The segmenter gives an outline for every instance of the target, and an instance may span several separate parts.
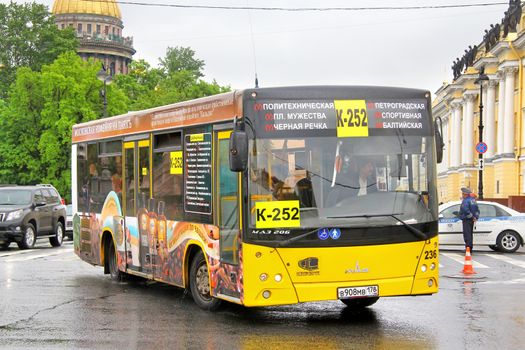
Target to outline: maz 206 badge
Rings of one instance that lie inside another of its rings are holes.
[[[255,207],[255,221],[257,229],[276,228],[300,227],[300,209],[298,200],[293,200],[287,201],[256,202]]]

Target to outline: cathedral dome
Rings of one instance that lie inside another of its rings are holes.
[[[115,0],[96,0],[92,1],[86,0],[55,0],[53,6],[52,12],[54,15],[65,14],[93,14],[113,17],[121,19],[121,13],[118,5]]]

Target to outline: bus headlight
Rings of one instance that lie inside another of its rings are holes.
[[[434,279],[429,279],[428,282],[428,287],[432,287],[434,283],[433,280]]]
[[[274,278],[276,282],[280,282],[282,279],[282,275],[280,274],[276,274],[274,277]]]
[[[436,264],[435,263],[431,263],[430,268],[431,271],[435,269],[436,268]]]
[[[422,265],[421,267],[421,271],[424,272],[428,271],[427,270],[427,266],[426,265]]]
[[[259,277],[261,281],[266,281],[268,277],[269,276],[265,273],[262,273]]]
[[[265,299],[267,299],[271,296],[271,292],[268,290],[264,290],[262,294]]]

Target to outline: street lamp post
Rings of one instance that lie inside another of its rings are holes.
[[[484,72],[484,67],[480,67],[478,78],[477,78],[474,83],[479,84],[480,88],[479,97],[479,121],[478,125],[479,135],[479,143],[483,143],[483,105],[482,101],[483,91],[483,82],[489,80],[489,78]],[[478,156],[479,160],[478,161],[479,173],[478,179],[479,177],[478,184],[478,196],[480,200],[483,199],[483,152],[479,152]]]
[[[104,64],[102,64],[102,67],[97,74],[97,78],[102,81],[104,83],[103,87],[100,91],[100,95],[103,99],[103,115],[105,119],[107,116],[107,85],[109,85],[112,81],[112,77],[110,73],[109,69],[106,68]]]

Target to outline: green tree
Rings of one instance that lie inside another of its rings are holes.
[[[78,41],[72,28],[61,30],[56,26],[54,19],[49,13],[48,9],[45,5],[34,3],[19,4],[12,2],[8,4],[0,4],[0,61],[5,67],[0,73],[0,97],[5,97],[10,84],[15,80],[16,70],[20,67],[28,67],[34,71],[39,71],[43,65],[52,63],[61,53],[74,50],[78,47]]]
[[[102,113],[102,105],[99,93],[103,83],[97,79],[96,75],[101,65],[93,61],[84,62],[75,52],[68,52],[61,55],[52,64],[43,66],[41,72],[35,72],[28,68],[21,68],[17,71],[16,80],[10,88],[7,106],[0,106],[0,183],[32,184],[45,182],[54,184],[65,199],[70,199],[71,159],[71,131],[74,124],[99,118]],[[107,86],[108,111],[110,115],[126,113],[126,98],[120,90],[111,85]]]
[[[175,73],[183,71],[191,72],[197,79],[203,77],[202,71],[205,65],[203,60],[195,58],[195,52],[191,48],[183,47],[168,47],[165,58],[159,58],[160,66],[164,74],[168,76]]]
[[[166,56],[160,60],[159,68],[153,68],[143,60],[131,63],[129,75],[120,75],[116,77],[116,85],[125,92],[129,99],[129,110],[140,110],[216,94],[229,91],[231,88],[221,86],[214,81],[209,83],[201,79],[203,72],[204,62],[194,57],[194,51],[189,48],[178,47],[167,49]]]

